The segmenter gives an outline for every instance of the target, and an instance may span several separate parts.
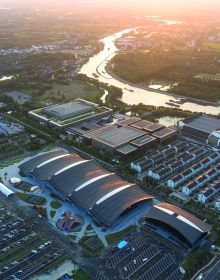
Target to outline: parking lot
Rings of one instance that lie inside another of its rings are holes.
[[[56,247],[50,240],[46,240],[33,231],[32,224],[27,223],[24,219],[9,211],[6,206],[0,202],[0,280],[21,280],[30,279],[31,276],[40,272],[46,272],[52,268],[60,260],[64,259],[65,255],[62,250]]]
[[[180,256],[172,249],[164,244],[153,238],[149,235],[142,232],[140,236],[138,233],[133,233],[123,237],[123,240],[126,240],[128,244],[124,248],[120,249],[117,248],[116,244],[108,250],[104,257],[105,257],[106,265],[110,267],[115,269],[119,274],[121,279],[142,280],[181,280],[183,276],[180,270]],[[100,276],[96,279],[105,279]]]

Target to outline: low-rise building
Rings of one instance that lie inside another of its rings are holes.
[[[198,197],[198,201],[204,204],[209,200],[219,193],[220,191],[220,182],[215,182],[217,183],[213,183],[212,186],[203,191],[199,193]]]
[[[184,176],[181,174],[179,174],[175,176],[167,181],[167,185],[170,189],[174,189],[178,187],[184,180]]]

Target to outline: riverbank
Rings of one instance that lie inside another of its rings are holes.
[[[147,86],[144,86],[137,84],[132,83],[123,79],[119,77],[109,69],[108,64],[107,67],[105,69],[107,74],[111,76],[113,78],[121,82],[130,86],[145,90],[152,92],[160,93],[161,94],[168,95],[177,99],[181,99],[182,103],[181,104],[183,104],[187,102],[191,102],[195,103],[199,105],[208,106],[212,106],[217,107],[220,105],[216,102],[214,102],[206,100],[194,98],[190,98],[186,96],[179,95],[166,91],[162,91],[158,89],[154,89]],[[179,104],[179,103],[172,102],[175,104]]]
[[[93,56],[89,59],[88,63],[84,64],[79,73],[84,75],[97,81],[101,83],[107,84],[109,86],[113,86],[122,90],[123,94],[121,98],[119,96],[118,100],[128,105],[134,105],[143,104],[151,106],[159,107],[172,108],[178,108],[182,110],[189,110],[192,112],[203,113],[215,115],[219,115],[220,111],[220,103],[219,105],[215,102],[203,100],[199,99],[197,96],[194,98],[182,96],[172,93],[150,88],[142,85],[138,85],[130,83],[125,80],[121,79],[108,70],[113,70],[111,69],[106,69],[109,62],[111,56],[111,60],[117,54],[118,50],[115,44],[116,39],[121,37],[131,29],[127,29],[102,39],[103,44],[104,42],[104,49],[97,54]],[[94,79],[94,72],[98,76]],[[176,99],[171,102],[171,105],[169,104],[171,99]],[[178,101],[182,99],[182,103]]]

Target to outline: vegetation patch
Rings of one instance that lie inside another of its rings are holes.
[[[84,271],[81,269],[77,269],[79,270],[73,271],[73,276],[75,280],[91,280],[90,276]]]
[[[62,205],[59,201],[55,200],[53,200],[52,202],[51,200],[50,206],[55,209],[59,209]]]
[[[51,210],[50,213],[51,218],[55,218],[54,217],[56,213],[56,211],[55,210]]]
[[[100,239],[96,236],[83,236],[79,242],[80,245],[84,248],[90,253],[94,255],[101,251],[104,247]]]
[[[183,267],[186,272],[184,279],[185,280],[191,279],[192,276],[200,269],[210,262],[213,257],[213,256],[211,253],[203,251],[194,251],[191,256],[187,258],[187,260],[183,263]]]
[[[219,91],[220,81],[218,80],[203,78],[197,79],[196,76],[200,73],[210,74],[219,73],[219,65],[214,63],[212,65],[209,61],[214,61],[217,53],[219,54],[220,48],[220,44],[209,42],[204,42],[205,46],[209,47],[209,50],[200,48],[200,52],[195,53],[191,50],[176,48],[170,46],[171,50],[165,54],[158,49],[151,49],[148,53],[138,50],[134,52],[117,54],[111,61],[108,69],[120,78],[129,82],[143,86],[148,86],[153,83],[154,84],[169,85],[172,87],[168,90],[176,95],[185,96],[191,98],[201,99],[216,102],[219,98]],[[192,62],[192,56],[194,59]],[[137,67],[133,67],[134,64]]]
[[[26,193],[17,192],[16,194],[19,198],[25,202],[29,203],[30,204],[36,205],[40,205],[42,206],[46,204],[47,202],[47,200],[45,198],[33,195],[25,194]]]
[[[116,233],[110,234],[106,236],[106,241],[109,243],[107,244],[112,244],[114,242],[118,240],[129,232],[131,231],[135,231],[136,230],[136,226],[130,226],[125,229]]]

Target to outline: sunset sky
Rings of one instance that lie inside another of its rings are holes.
[[[95,6],[101,8],[111,7],[115,9],[123,9],[125,12],[126,10],[137,11],[146,12],[150,10],[155,11],[162,11],[166,12],[175,10],[183,13],[187,11],[194,11],[198,13],[200,11],[220,11],[220,0],[112,0],[108,1],[102,0],[0,0],[0,7],[22,7],[50,8],[54,8],[70,6],[79,6],[88,5]]]

